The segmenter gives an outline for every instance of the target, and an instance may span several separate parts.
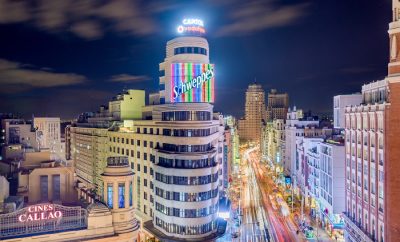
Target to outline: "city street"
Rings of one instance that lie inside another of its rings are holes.
[[[238,199],[238,206],[241,212],[237,219],[231,218],[227,234],[222,241],[239,241],[307,241],[303,233],[299,231],[299,228],[294,219],[295,212],[291,213],[291,208],[282,200],[282,196],[278,188],[273,182],[271,172],[267,169],[266,165],[261,163],[257,148],[250,148],[242,151],[242,159],[239,173],[236,178],[240,180],[236,185],[240,190],[240,199]],[[317,229],[320,235],[318,241],[331,241],[324,233],[321,229]],[[314,238],[307,240],[314,241],[318,240]],[[237,231],[237,238],[233,236]]]

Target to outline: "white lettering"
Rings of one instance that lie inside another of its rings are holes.
[[[204,27],[203,21],[199,19],[184,19],[183,22],[184,25],[196,25]]]
[[[52,204],[46,204],[44,205],[39,205],[31,206],[27,208],[27,212],[26,214],[22,214],[18,217],[18,221],[21,222],[25,222],[36,221],[52,219],[57,218],[61,218],[62,216],[62,212],[60,211],[54,211],[54,205]]]
[[[214,75],[214,73],[212,69],[210,69],[205,72],[204,72],[200,75],[194,78],[190,81],[184,82],[186,83],[181,82],[179,86],[175,86],[173,91],[174,93],[174,99],[175,99],[182,94],[189,91],[194,88],[198,88],[203,85],[206,81],[209,81]]]

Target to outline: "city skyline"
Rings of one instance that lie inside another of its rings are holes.
[[[360,1],[337,1],[330,3],[295,1],[289,5],[278,2],[267,2],[253,1],[246,3],[236,1],[229,7],[225,1],[212,2],[208,1],[189,3],[173,1],[167,3],[157,2],[141,5],[134,1],[116,1],[111,5],[103,5],[95,2],[77,7],[54,2],[54,6],[28,5],[21,3],[16,12],[8,14],[2,9],[0,32],[3,37],[0,41],[0,63],[2,71],[0,77],[1,95],[6,101],[1,103],[0,110],[20,114],[24,117],[39,116],[60,116],[64,118],[75,118],[84,111],[94,111],[124,88],[145,89],[147,93],[158,91],[158,64],[164,55],[163,42],[178,34],[174,31],[183,17],[190,15],[201,17],[205,23],[208,39],[212,48],[211,57],[216,65],[216,91],[215,110],[241,117],[243,113],[245,88],[256,78],[267,92],[274,87],[280,92],[286,92],[291,96],[290,104],[317,112],[330,112],[332,105],[331,97],[336,94],[360,92],[360,85],[385,77],[388,52],[386,31],[390,16],[390,1],[364,4]],[[142,10],[140,14],[128,11],[121,17],[111,13],[122,10]],[[272,12],[267,18],[257,12],[257,8]],[[133,25],[134,20],[140,20],[141,26]],[[84,102],[77,101],[76,96],[83,97]],[[230,94],[241,98],[230,99]],[[241,7],[243,12],[238,11],[234,8]],[[3,1],[4,6],[13,6]],[[303,92],[294,92],[302,87]],[[281,13],[277,17],[274,12]]]

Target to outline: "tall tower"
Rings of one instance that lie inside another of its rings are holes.
[[[138,230],[139,226],[135,217],[133,202],[133,173],[129,165],[128,157],[122,156],[117,157],[107,157],[107,165],[102,176],[104,192],[103,193],[103,200],[111,210],[113,221],[114,230],[118,233],[124,233]]]
[[[245,111],[245,119],[239,120],[239,137],[243,140],[259,142],[261,137],[261,129],[262,121],[265,116],[265,93],[261,85],[255,83],[249,85],[246,92]]]
[[[163,62],[159,64],[160,74],[160,103],[195,102],[214,102],[214,65],[209,63],[209,48],[208,41],[204,38],[205,32],[203,21],[196,19],[184,19],[181,25],[177,29],[179,36],[167,42],[166,51],[166,56]]]

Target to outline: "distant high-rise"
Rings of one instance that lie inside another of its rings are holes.
[[[249,85],[246,92],[245,111],[245,117],[246,118],[239,120],[239,135],[240,139],[247,141],[254,141],[259,142],[261,137],[261,129],[262,121],[265,116],[265,93],[261,85],[255,83]]]
[[[289,95],[286,93],[278,93],[276,89],[271,89],[270,93],[268,93],[268,100],[266,112],[266,121],[271,121],[275,119],[285,119],[288,111],[289,103]]]

